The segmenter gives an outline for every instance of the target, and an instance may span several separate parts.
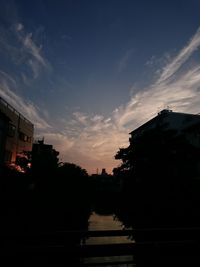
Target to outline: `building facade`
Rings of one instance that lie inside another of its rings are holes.
[[[0,110],[1,114],[0,125],[0,139],[1,161],[8,164],[15,163],[17,156],[21,154],[25,151],[32,151],[33,136],[34,130],[34,125],[8,103],[0,97]]]
[[[196,147],[200,147],[200,115],[191,114],[174,112],[171,110],[163,109],[165,110],[160,111],[157,116],[150,120],[145,123],[130,133],[131,136],[130,141],[131,142],[142,136],[144,133],[152,130],[156,130],[158,129],[163,131],[169,131],[171,130],[176,131],[176,135],[184,135],[188,142],[196,146]]]
[[[1,166],[4,162],[5,152],[6,139],[8,130],[9,123],[9,119],[6,115],[1,112],[0,113],[0,164]]]

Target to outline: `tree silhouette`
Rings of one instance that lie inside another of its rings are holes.
[[[124,196],[126,200],[126,205],[129,201],[133,203],[130,208],[135,215],[135,219],[134,223],[141,227],[143,226],[182,225],[192,224],[198,221],[198,213],[192,207],[199,207],[199,197],[197,193],[197,188],[200,189],[197,177],[199,177],[199,161],[200,149],[194,145],[192,143],[183,132],[178,132],[178,130],[168,130],[163,127],[158,127],[153,129],[147,130],[142,133],[136,138],[131,138],[129,147],[118,151],[115,158],[122,160],[122,165],[114,171],[123,178],[124,190]]]

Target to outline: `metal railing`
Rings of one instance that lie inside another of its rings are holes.
[[[17,246],[17,248],[24,252],[30,252],[34,254],[37,252],[61,252],[65,254],[74,256],[74,259],[80,259],[80,265],[76,266],[119,266],[117,267],[126,266],[133,267],[139,262],[145,263],[145,266],[149,266],[151,263],[156,264],[172,264],[186,263],[189,265],[193,264],[197,262],[200,267],[200,259],[199,255],[200,247],[200,227],[184,228],[158,228],[144,229],[100,231],[66,231],[45,233],[21,236],[10,237],[10,238],[18,241],[19,239],[24,246]],[[129,236],[136,237],[136,242],[129,243],[109,244],[89,244],[76,242],[75,246],[70,244],[70,240],[92,237],[102,237],[104,236],[108,237],[117,236]],[[133,256],[124,260],[123,256]],[[114,260],[107,262],[108,257]],[[121,259],[115,258],[115,256],[121,256]],[[96,262],[91,260],[95,258],[98,259]],[[6,237],[10,245],[9,239],[6,235]],[[5,239],[2,236],[1,239]]]
[[[133,235],[133,230],[102,230],[100,231],[89,231],[86,233],[86,242],[81,244],[80,251],[80,256],[82,264],[81,266],[91,266],[89,267],[103,266],[108,267],[106,266],[130,267],[134,267],[134,261],[133,257],[135,245],[134,242],[127,239],[127,243],[120,243],[120,237],[124,237],[125,236],[129,237]],[[106,237],[107,243],[90,244],[87,240],[90,240],[90,238],[96,239],[96,241],[101,240],[102,237]],[[113,237],[117,237],[119,242],[119,243],[113,243]]]
[[[10,110],[10,111],[14,113],[28,124],[32,126],[33,128],[33,123],[27,119],[19,112],[13,107],[5,100],[1,97],[0,98],[0,103],[4,105],[3,106]]]

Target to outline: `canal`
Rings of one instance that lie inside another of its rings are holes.
[[[108,215],[100,215],[95,212],[92,212],[89,218],[89,226],[88,230],[91,231],[112,230],[123,230],[124,228],[123,224],[112,214]],[[116,255],[116,256],[107,257],[103,257],[99,258],[100,257],[89,258],[84,260],[85,263],[89,264],[89,266],[94,266],[100,262],[104,262],[106,264],[103,266],[111,266],[126,267],[128,266],[131,267],[135,265],[131,264],[120,264],[120,262],[133,261],[133,255],[121,256]],[[111,236],[107,237],[89,237],[85,242],[86,245],[92,245],[111,244],[133,243],[134,242],[130,237],[126,236]],[[112,263],[114,262],[118,262],[118,264],[114,265]]]

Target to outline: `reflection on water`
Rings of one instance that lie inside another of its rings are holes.
[[[119,230],[123,229],[123,227],[122,223],[116,220],[115,219],[114,215],[99,215],[94,212],[93,212],[90,217],[89,220],[89,230]]]
[[[110,230],[120,230],[124,229],[123,224],[116,219],[114,215],[99,215],[94,212],[90,215],[89,222],[89,230],[93,231]],[[85,259],[84,258],[84,263],[89,264],[89,266],[92,266],[101,262],[104,262],[104,266],[114,266],[110,263],[117,262],[119,263],[115,266],[121,267],[125,267],[129,266],[130,267],[135,266],[131,263],[127,264],[123,264],[122,262],[133,261],[133,256],[131,255],[123,256],[119,256],[115,255],[117,256],[106,257],[102,257],[100,258],[96,257]],[[88,238],[85,242],[86,245],[101,244],[107,244],[126,243],[130,243],[134,242],[126,236],[118,236],[114,237],[110,236],[111,237],[92,237]]]
[[[124,228],[123,227],[122,223],[115,219],[114,215],[99,215],[94,212],[93,212],[90,217],[89,220],[89,230],[95,231],[96,230],[121,230]],[[124,236],[117,236],[115,237],[91,237],[86,240],[86,244],[106,244],[123,243],[127,243],[134,242],[128,238],[130,237]]]

